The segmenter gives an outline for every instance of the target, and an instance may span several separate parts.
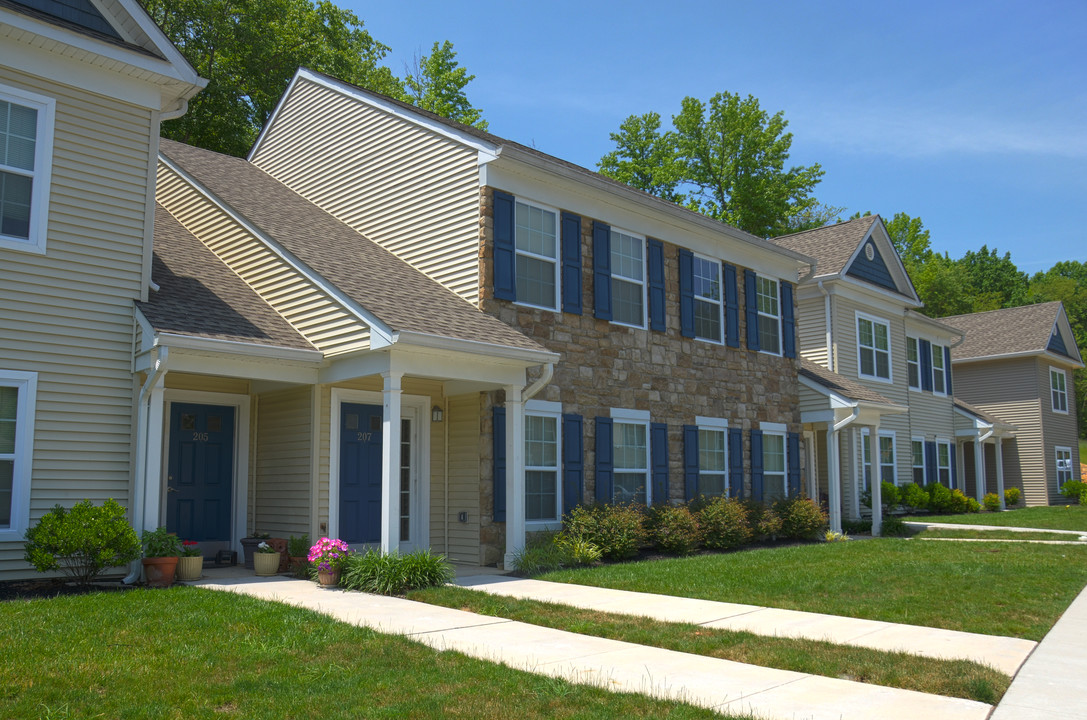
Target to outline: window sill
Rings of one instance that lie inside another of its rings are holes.
[[[0,236],[0,248],[5,249],[41,255],[46,255],[46,249],[44,240],[37,242],[15,238],[10,236]]]
[[[867,375],[862,373],[858,373],[858,379],[861,380],[876,382],[893,385],[894,383],[893,378],[883,378],[878,376],[872,375]]]

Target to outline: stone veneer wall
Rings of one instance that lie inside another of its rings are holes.
[[[555,366],[553,379],[535,398],[562,403],[563,412],[581,414],[584,419],[584,502],[595,499],[595,416],[608,416],[611,408],[649,410],[653,422],[667,422],[669,449],[669,500],[684,501],[682,425],[695,423],[696,416],[719,417],[744,430],[744,496],[750,496],[750,442],[747,432],[762,422],[785,423],[789,432],[801,433],[798,378],[799,360],[746,350],[745,342],[743,267],[738,269],[741,348],[732,348],[681,336],[679,324],[678,246],[663,238],[666,291],[666,332],[630,328],[593,317],[592,218],[582,216],[582,264],[583,315],[525,307],[493,298],[493,189],[485,187],[481,189],[480,236],[480,307],[563,357]],[[480,454],[481,564],[500,562],[504,552],[504,523],[493,523],[492,406],[505,400],[503,392],[483,393]],[[801,434],[801,463],[805,458]]]

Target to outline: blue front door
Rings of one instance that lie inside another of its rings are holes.
[[[340,433],[340,468],[339,537],[349,543],[379,543],[381,530],[382,422],[383,411],[381,406],[349,403],[342,403],[341,408]]]
[[[167,486],[167,529],[182,538],[199,541],[229,541],[231,537],[231,516],[234,458],[235,407],[172,403],[170,415],[170,439]]]

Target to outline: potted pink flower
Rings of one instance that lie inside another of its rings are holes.
[[[316,568],[318,573],[318,580],[321,587],[336,587],[339,583],[341,573],[350,553],[347,543],[341,540],[322,537],[310,548],[307,558],[312,567]]]

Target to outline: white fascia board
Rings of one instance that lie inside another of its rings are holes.
[[[155,46],[160,53],[176,70],[178,79],[196,85],[201,88],[206,86],[208,80],[200,77],[189,62],[152,19],[137,0],[117,0],[128,12],[132,18]]]
[[[1084,364],[1071,359],[1065,356],[1054,353],[1048,350],[1041,351],[1036,350],[956,359],[952,358],[952,365],[967,364],[990,361],[1031,357],[1040,357],[1051,363],[1075,369],[1083,368]]]
[[[141,353],[149,351],[154,345],[155,332],[151,324],[142,312],[138,307],[134,307],[134,318],[135,322],[141,331],[142,337],[141,347],[135,348],[137,353]]]
[[[853,408],[858,406],[858,402],[849,399],[833,391],[814,380],[805,376],[799,376],[800,383],[806,387],[828,398],[829,402],[831,408]]]
[[[931,341],[935,338],[939,341],[947,341],[955,342],[963,337],[963,331],[910,309],[906,309],[905,316],[907,323],[912,323],[937,331],[925,333],[919,330],[911,333],[910,328],[906,329],[907,334],[916,337],[923,337]],[[947,344],[941,342],[937,344]]]
[[[974,430],[978,432],[992,428],[993,424],[989,423],[972,413],[957,406],[954,407],[954,412],[966,420],[972,425]]]
[[[813,278],[805,281],[804,287],[814,287],[819,280],[823,279],[823,287],[830,294],[836,297],[842,297],[895,317],[904,316],[905,312],[911,308],[920,307],[920,303],[916,303],[901,295],[846,276],[829,276],[829,278]]]
[[[544,349],[537,350],[525,349],[478,341],[467,340],[411,331],[397,331],[394,335],[394,342],[397,348],[407,346],[440,350],[445,352],[462,353],[488,358],[505,360],[528,366],[559,362],[561,355]]]
[[[288,361],[321,364],[325,358],[321,351],[241,342],[237,341],[198,337],[172,333],[156,332],[154,345],[166,346],[172,349],[187,349],[208,352]],[[171,354],[171,359],[177,356]]]
[[[229,205],[164,155],[160,153],[159,160],[182,178],[199,193],[238,223],[251,235],[282,259],[307,280],[313,283],[371,329],[371,347],[377,349],[393,342],[393,331],[389,326],[367,311],[333,284],[292,254],[237,212]]]
[[[480,182],[485,185],[665,241],[711,257],[720,258],[762,274],[796,282],[802,270],[815,264],[815,259],[773,244],[763,239],[638,190],[610,180],[590,171],[507,145],[502,147],[496,160],[481,167]]]

